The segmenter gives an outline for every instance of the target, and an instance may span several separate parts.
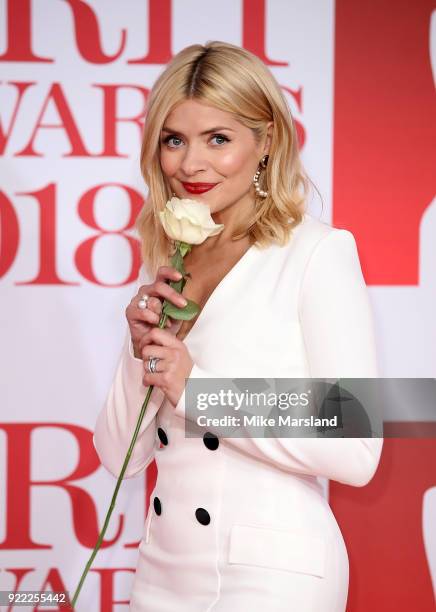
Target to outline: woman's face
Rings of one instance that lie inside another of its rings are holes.
[[[218,213],[235,204],[242,202],[250,207],[254,202],[253,176],[263,155],[268,153],[270,142],[270,128],[262,143],[256,143],[252,130],[242,125],[229,113],[194,100],[188,100],[179,104],[167,117],[164,123],[160,138],[160,159],[162,170],[172,190],[178,197],[204,201],[208,204],[212,213]],[[186,183],[202,183],[217,184],[211,189],[202,193],[192,193]]]

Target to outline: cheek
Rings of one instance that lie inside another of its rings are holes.
[[[179,166],[178,156],[175,154],[169,154],[164,152],[160,156],[160,162],[163,173],[167,176],[172,176],[177,170]]]
[[[220,160],[220,172],[229,179],[235,177],[243,180],[255,173],[252,172],[253,164],[253,160],[251,156],[247,156],[246,151],[233,151],[223,155]]]

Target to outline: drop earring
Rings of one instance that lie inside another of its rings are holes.
[[[265,199],[268,195],[268,191],[265,191],[260,188],[259,180],[262,170],[262,169],[266,169],[269,157],[268,155],[264,155],[260,161],[259,166],[253,178],[253,183],[255,187],[256,194]]]

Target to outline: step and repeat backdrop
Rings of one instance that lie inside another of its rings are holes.
[[[144,105],[151,86],[172,56],[187,45],[217,39],[240,45],[260,56],[280,82],[296,121],[305,165],[324,200],[314,195],[308,208],[316,217],[354,232],[374,311],[381,377],[432,378],[436,373],[436,260],[435,139],[436,3],[432,0],[336,0],[39,0],[0,0],[0,590],[66,590],[73,593],[102,527],[116,481],[99,463],[92,442],[94,425],[112,381],[126,331],[125,308],[134,293],[140,263],[138,235],[132,226],[147,193],[138,168]],[[407,435],[420,422],[410,396],[400,438],[386,438],[379,470],[371,483],[361,489],[325,482],[325,490],[346,540],[350,561],[349,612],[433,610],[436,579],[436,437]],[[124,481],[104,541],[83,588],[77,610],[126,610],[149,496],[156,475],[153,463],[142,476]]]

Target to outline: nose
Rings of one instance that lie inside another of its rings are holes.
[[[206,170],[207,166],[207,160],[205,156],[201,146],[191,145],[185,147],[183,158],[180,165],[180,170],[188,177],[195,175],[197,172]]]

